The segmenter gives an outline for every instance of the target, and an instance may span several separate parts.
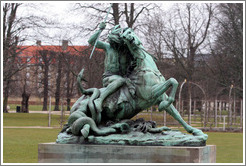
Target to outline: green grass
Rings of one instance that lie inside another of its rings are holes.
[[[4,113],[3,116],[3,126],[48,126],[48,118],[49,120],[48,114],[28,113]],[[51,115],[51,126],[59,126],[61,121],[61,119],[60,115]],[[68,117],[66,114],[64,122],[65,121],[66,123],[66,120]]]
[[[216,156],[217,163],[242,163],[243,161],[243,146],[244,148],[243,141],[243,133],[232,133],[212,132],[208,132],[208,137],[207,144],[210,145],[216,145],[217,157]]]
[[[3,162],[6,163],[37,163],[38,161],[38,144],[40,143],[51,142],[55,142],[57,136],[60,131],[60,129],[3,129]]]

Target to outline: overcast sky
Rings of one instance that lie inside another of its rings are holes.
[[[23,44],[28,45],[32,45],[36,43],[36,40],[42,40],[42,44],[45,45],[60,45],[63,39],[67,40],[71,40],[70,44],[77,45],[86,45],[87,43],[87,39],[75,38],[74,40],[74,36],[79,32],[79,29],[70,29],[65,27],[72,24],[77,25],[83,22],[83,13],[78,13],[71,11],[71,10],[75,4],[75,3],[79,3],[84,2],[82,1],[49,1],[51,2],[45,1],[40,2],[34,1],[26,1],[24,6],[20,7],[17,13],[23,16],[30,15],[36,15],[43,16],[51,20],[53,19],[56,22],[64,25],[65,28],[61,29],[51,28],[46,30],[36,37],[33,38],[29,41],[27,41]],[[157,2],[163,4],[163,8],[166,9],[171,5],[171,3]],[[42,37],[42,35],[51,36],[51,38],[48,38]],[[92,2],[95,3],[104,3],[104,1],[95,1],[97,2]],[[143,1],[142,3],[147,3],[147,1]],[[136,3],[140,3],[138,0]],[[89,1],[84,1],[85,2],[89,3],[87,2]],[[109,1],[106,2],[109,3]]]

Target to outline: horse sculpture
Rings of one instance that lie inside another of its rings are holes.
[[[179,83],[173,78],[166,80],[160,72],[157,67],[152,56],[145,50],[137,36],[131,28],[126,28],[121,34],[120,36],[126,46],[136,61],[136,66],[126,80],[126,82],[130,82],[132,84],[125,84],[104,100],[102,108],[102,112],[98,111],[95,106],[94,99],[95,101],[106,88],[96,89],[98,88],[93,88],[85,90],[82,86],[81,80],[83,77],[83,68],[77,79],[80,90],[83,94],[75,103],[72,108],[68,122],[64,127],[62,131],[75,135],[80,135],[86,138],[90,134],[102,136],[126,131],[129,127],[129,126],[124,120],[132,118],[140,112],[148,108],[153,105],[158,105],[159,111],[165,111],[181,124],[188,133],[192,133],[194,136],[198,136],[205,140],[207,139],[207,135],[202,132],[201,130],[194,128],[186,123],[172,104],[174,100],[176,91]],[[166,126],[157,128],[153,127],[148,129],[149,132],[161,132],[168,129]],[[112,125],[106,126],[105,125],[108,121],[119,122]],[[129,85],[134,86],[135,91],[131,92]],[[165,93],[170,87],[171,89],[169,96]],[[120,97],[122,101],[118,101]]]

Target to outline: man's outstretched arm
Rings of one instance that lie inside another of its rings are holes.
[[[103,30],[105,29],[106,25],[103,21],[101,24],[100,22],[99,28],[100,29],[95,32],[97,33],[95,33],[89,38],[88,43],[94,46],[97,39]],[[103,49],[105,50],[108,44],[108,43],[100,41],[97,41],[96,48]]]

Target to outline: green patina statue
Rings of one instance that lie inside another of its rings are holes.
[[[118,25],[113,28],[108,36],[109,43],[97,41],[100,34],[107,25],[102,21],[97,32],[91,36],[88,42],[98,48],[104,50],[106,54],[104,63],[105,69],[103,76],[103,88],[99,89],[93,88],[85,90],[82,86],[81,79],[82,79],[84,70],[80,72],[77,79],[82,96],[77,100],[73,106],[67,123],[58,136],[57,143],[92,143],[113,144],[150,145],[205,145],[208,136],[198,129],[194,128],[186,123],[172,104],[175,98],[175,95],[178,85],[177,81],[173,78],[166,80],[159,71],[151,54],[146,51],[138,37],[131,28],[122,28]],[[158,105],[159,111],[165,111],[181,124],[187,132],[193,134],[188,136],[172,131],[167,127],[156,127],[155,123],[150,121],[146,122],[142,119],[134,121],[130,119],[142,111],[154,105]],[[138,142],[136,138],[142,139],[144,135],[146,140]],[[165,93],[170,87],[171,89],[169,96]],[[176,140],[175,135],[179,141],[172,140],[170,141],[170,137]],[[126,139],[122,140],[123,136]],[[159,141],[156,140],[158,136]]]

